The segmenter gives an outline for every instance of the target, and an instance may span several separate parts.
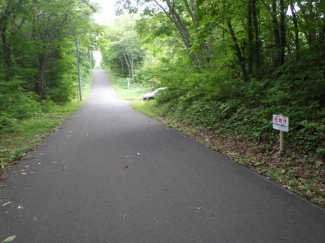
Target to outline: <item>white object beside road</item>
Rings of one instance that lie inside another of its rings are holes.
[[[273,115],[273,127],[274,129],[286,132],[290,131],[289,130],[289,117],[287,117],[280,115]]]

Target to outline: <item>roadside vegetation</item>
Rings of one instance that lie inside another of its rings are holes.
[[[325,34],[325,5],[323,1],[241,0],[230,1],[226,0],[178,0],[140,1],[133,2],[121,0],[117,6],[120,13],[127,11],[139,14],[129,17],[123,16],[105,30],[101,44],[103,56],[102,66],[112,69],[119,78],[131,77],[133,83],[168,88],[155,102],[133,104],[133,106],[152,116],[157,117],[193,136],[203,140],[242,163],[286,187],[322,206],[325,204],[325,170],[324,166],[325,152]],[[289,116],[290,120],[289,132],[285,134],[285,152],[279,155],[279,132],[272,128],[272,114]]]
[[[100,27],[93,23],[92,16],[97,10],[97,6],[91,4],[87,1],[76,1],[56,0],[48,2],[38,1],[30,1],[10,0],[1,2],[0,21],[0,32],[1,36],[0,47],[0,174],[8,168],[14,160],[24,157],[26,152],[37,145],[40,140],[50,131],[52,130],[81,105],[78,95],[78,74],[76,50],[76,39],[80,39],[80,56],[81,76],[84,94],[85,96],[91,87],[90,77],[94,62],[92,51],[96,48],[95,36],[100,32]]]
[[[255,143],[246,139],[239,139],[228,133],[220,133],[204,126],[196,125],[183,119],[168,111],[168,107],[157,105],[156,101],[149,101],[147,102],[136,102],[131,104],[132,107],[149,116],[156,119],[178,131],[206,145],[207,146],[228,156],[237,162],[248,167],[260,174],[305,198],[325,208],[325,189],[324,184],[325,172],[323,169],[323,160],[319,159],[316,154],[312,153],[303,154],[291,149],[287,149],[284,154],[280,154],[276,145],[270,148],[268,144],[261,144]]]
[[[26,153],[30,150],[38,146],[39,142],[50,132],[55,130],[66,118],[79,108],[84,103],[79,101],[79,97],[72,100],[62,105],[58,105],[50,101],[45,101],[41,103],[39,112],[34,114],[29,118],[19,120],[17,119],[11,119],[9,124],[3,127],[0,131],[0,174],[8,169],[11,165],[16,164],[18,159],[26,158]],[[83,94],[85,100],[91,89],[90,75],[83,88]]]
[[[122,78],[118,76],[120,75],[115,74],[113,70],[108,70],[109,75],[110,77],[110,81],[115,91],[119,97],[125,100],[136,101],[142,100],[142,95],[152,89],[153,87],[152,85],[145,83],[134,82],[130,78],[130,83],[128,84],[127,78]]]

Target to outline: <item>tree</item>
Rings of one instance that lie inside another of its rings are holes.
[[[123,73],[125,68],[127,68],[129,74],[133,78],[135,73],[135,69],[139,66],[144,54],[137,36],[135,29],[136,21],[134,16],[127,18],[120,18],[115,21],[112,26],[108,26],[103,37],[102,45],[102,49],[103,57],[104,64],[113,67],[115,63],[119,65],[118,69]]]
[[[196,35],[200,26],[198,21],[196,1],[192,0],[154,0],[148,1],[138,0],[134,2],[126,0],[121,0],[117,2],[118,9],[117,13],[122,13],[124,8],[132,12],[134,12],[138,10],[136,6],[139,5],[146,9],[144,14],[151,15],[157,14],[164,13],[170,22],[174,25],[177,30],[186,49],[193,63],[199,66],[203,66],[205,63],[205,58],[204,51],[205,45],[193,47],[193,43]]]
[[[0,28],[2,45],[1,46],[3,57],[2,55],[4,66],[5,64],[7,70],[12,67],[12,49],[10,39],[12,36],[16,35],[26,21],[26,12],[25,8],[29,9],[28,2],[27,0],[18,0],[14,1],[3,1],[2,4],[3,10],[0,14]],[[7,74],[9,73],[6,71]]]
[[[23,119],[29,117],[38,112],[40,107],[38,101],[46,99],[62,104],[75,96],[75,85],[77,78],[75,51],[75,38],[81,39],[84,76],[88,74],[91,67],[87,54],[96,47],[96,36],[101,29],[92,22],[92,15],[97,8],[87,0],[53,0],[49,1],[33,0],[2,0],[0,4],[0,33],[1,37],[0,48],[0,98],[1,102],[0,109],[0,122],[9,119]]]
[[[159,0],[140,0],[134,1],[120,0],[117,5],[119,14],[125,9],[131,12],[139,12],[139,5],[143,10],[141,23],[158,20],[161,22],[154,24],[144,24],[156,34],[144,34],[153,44],[160,36],[159,30],[164,32],[167,36],[174,38],[183,45],[178,47],[175,53],[185,49],[192,62],[192,66],[197,69],[210,70],[220,67],[221,63],[232,69],[232,75],[239,77],[245,82],[255,78],[260,79],[266,74],[271,74],[285,64],[288,59],[299,58],[301,52],[309,51],[316,54],[320,49],[324,50],[324,14],[325,4],[319,0],[300,1],[268,0]],[[168,21],[172,24],[168,28],[164,27],[163,21]],[[140,27],[139,34],[144,33]],[[173,35],[177,32],[178,36]]]
[[[88,2],[86,1],[80,2],[72,0],[55,0],[50,2],[34,1],[34,8],[35,10],[32,24],[33,32],[32,36],[37,46],[38,53],[39,82],[38,91],[41,101],[44,97],[46,88],[46,80],[45,76],[53,55],[59,44],[64,38],[72,38],[86,34],[84,29],[90,22],[90,17],[93,11]]]

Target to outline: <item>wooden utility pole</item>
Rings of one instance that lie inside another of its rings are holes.
[[[80,65],[80,59],[79,44],[80,44],[79,39],[76,39],[77,53],[77,60],[78,70],[78,74],[79,90],[79,96],[81,102],[82,100],[82,93],[81,80]]]

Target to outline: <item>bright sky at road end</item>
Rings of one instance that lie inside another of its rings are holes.
[[[107,25],[113,21],[116,18],[115,13],[115,5],[117,1],[118,0],[92,0],[93,3],[97,3],[101,8],[101,10],[100,12],[95,14],[95,21],[99,24],[103,25]]]
[[[107,25],[111,23],[116,18],[115,11],[115,5],[117,1],[118,0],[92,0],[93,3],[97,3],[101,8],[100,12],[95,14],[94,18],[95,18],[96,23],[100,24],[101,25]],[[96,66],[99,66],[101,61],[101,55],[100,51],[95,51],[94,53],[94,57],[96,61]]]

